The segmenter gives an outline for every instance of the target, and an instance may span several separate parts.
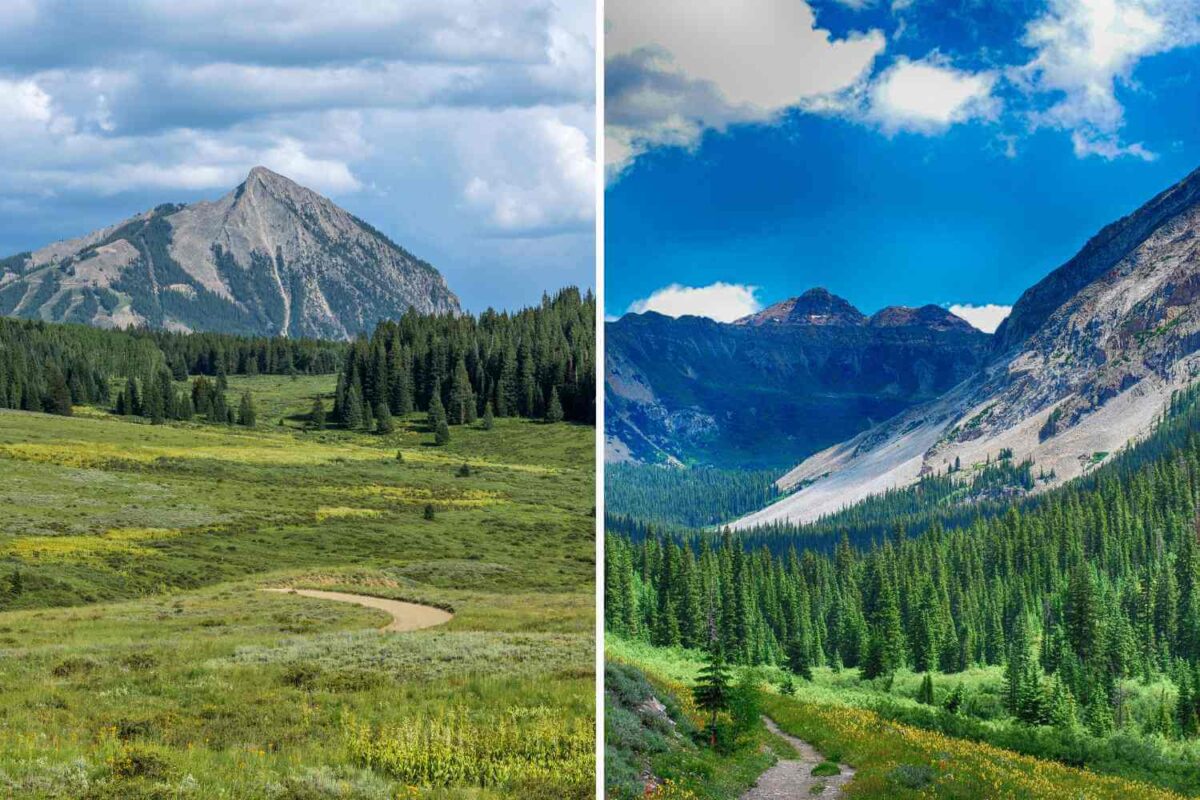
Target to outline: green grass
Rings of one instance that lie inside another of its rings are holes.
[[[435,448],[420,416],[397,421],[397,432],[385,437],[335,430],[305,432],[293,417],[306,412],[314,395],[332,393],[333,377],[231,377],[230,395],[249,387],[256,397],[259,425],[253,430],[196,424],[151,425],[84,408],[73,418],[0,411],[0,609],[0,796],[40,798],[461,798],[590,796],[592,787],[594,515],[593,428],[503,419],[491,430],[455,428],[450,446]],[[337,589],[435,604],[456,613],[445,626],[406,634],[380,634],[383,612],[259,589],[280,585]],[[414,736],[446,735],[471,745],[430,773],[411,745]],[[472,464],[470,478],[455,475],[463,460]],[[426,503],[436,508],[434,520],[423,519]]]
[[[890,693],[866,680],[856,687],[846,673],[817,668],[814,682],[797,681],[794,698],[775,693],[772,683],[781,676],[780,670],[757,668],[767,689],[766,712],[784,731],[808,742],[826,757],[830,766],[818,765],[813,775],[834,774],[839,762],[851,764],[855,775],[846,788],[846,798],[865,800],[1016,798],[1067,798],[1175,800],[1194,795],[1194,790],[1162,785],[1166,782],[1186,782],[1193,773],[1197,755],[1188,749],[1170,753],[1170,761],[1152,746],[1120,733],[1103,745],[1125,760],[1100,764],[1110,775],[1068,764],[1020,752],[1019,746],[1029,748],[1044,744],[1046,728],[1015,727],[1000,721],[980,722],[971,732],[983,737],[954,735],[937,728],[929,716],[906,715],[905,711],[935,712],[902,694],[911,686],[914,694],[920,676],[899,674]],[[606,641],[606,657],[643,671],[655,685],[672,687],[677,696],[686,696],[702,663],[694,652],[660,648],[611,637]],[[994,684],[995,670],[983,669],[961,676],[977,692]],[[693,783],[688,798],[725,800],[729,792]],[[1011,745],[1003,748],[988,740],[989,733]],[[1144,761],[1140,773],[1130,758]],[[708,752],[708,759],[720,759],[717,753]],[[1147,695],[1161,687],[1146,686]],[[1074,742],[1084,753],[1085,741]],[[946,684],[959,676],[943,676]]]
[[[790,745],[761,727],[721,753],[705,745],[702,727],[689,687],[629,663],[610,662],[606,665],[605,686],[605,795],[611,800],[637,800],[648,796],[660,800],[687,800],[697,798],[736,800],[755,783],[761,773],[782,757],[796,757]]]
[[[924,674],[900,669],[891,681],[860,679],[857,670],[834,670],[815,667],[813,682],[794,679],[795,697],[771,696],[770,707],[789,710],[808,727],[789,728],[777,715],[775,720],[788,732],[809,740],[831,761],[849,760],[848,754],[861,746],[863,755],[853,766],[869,765],[891,746],[902,752],[921,752],[951,743],[975,769],[1002,756],[1022,766],[1004,777],[1001,783],[1034,792],[1029,786],[1046,787],[1048,792],[1088,786],[1094,797],[1107,797],[1122,791],[1144,791],[1146,797],[1194,796],[1199,790],[1194,766],[1200,758],[1200,744],[1143,733],[1140,720],[1150,719],[1164,699],[1173,708],[1175,690],[1165,678],[1149,682],[1126,680],[1121,685],[1130,726],[1099,738],[1080,730],[1065,732],[1049,727],[1016,724],[1003,709],[1003,672],[1001,667],[982,667],[951,675],[934,674],[935,707],[922,704],[915,699]],[[656,647],[607,635],[605,657],[644,669],[649,675],[678,687],[692,686],[703,662],[700,652]],[[880,773],[869,782],[874,788],[850,797],[905,797],[895,782],[917,776],[902,769],[898,777]],[[942,711],[941,704],[960,682],[966,694],[963,714]],[[759,666],[756,670],[772,694],[783,681],[783,669]],[[886,724],[896,733],[892,743],[875,741],[863,731]],[[980,795],[956,794],[963,785],[949,782],[944,790],[920,796],[966,798]]]

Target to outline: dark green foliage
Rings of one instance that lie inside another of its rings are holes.
[[[563,409],[558,394],[557,387],[551,388],[551,394],[547,406],[545,420],[549,423],[555,423],[563,421],[564,415]]]
[[[433,504],[426,504],[424,508],[423,514],[423,518],[428,521],[431,521],[435,519],[435,510]]]
[[[470,465],[464,462],[457,471],[456,474],[459,477],[468,477],[472,474],[469,466]]]
[[[69,415],[73,405],[114,403],[116,413],[126,416],[144,416],[155,422],[192,417],[182,405],[171,382],[195,375],[281,373],[299,363],[302,372],[332,372],[345,349],[346,344],[278,339],[258,339],[212,334],[182,334],[143,330],[113,331],[80,326],[0,318],[0,407]],[[110,382],[124,377],[126,387],[115,399],[110,397]],[[211,407],[198,408],[193,395],[193,411],[207,417]],[[222,407],[221,423],[227,419]]]
[[[247,427],[254,427],[256,423],[256,413],[253,400],[251,393],[247,391],[242,395],[239,406],[238,419],[238,424]]]
[[[324,429],[326,422],[326,411],[322,399],[318,397],[314,401],[310,412],[308,422],[308,428],[315,430],[320,430]]]
[[[1170,716],[1170,736],[1200,735],[1200,463],[1200,389],[1180,393],[1153,434],[1084,478],[948,529],[937,512],[926,511],[926,532],[914,538],[901,528],[860,548],[850,543],[860,532],[847,525],[839,542],[828,548],[821,539],[772,531],[712,535],[610,518],[606,570],[606,613],[612,633],[664,645],[699,646],[694,631],[711,618],[730,662],[753,665],[791,662],[791,642],[806,640],[809,663],[860,668],[864,677],[885,677],[902,664],[926,671],[954,672],[975,665],[1004,665],[1003,704],[1012,718],[1026,724],[1074,731],[1081,724],[1094,735],[1105,735],[1129,722],[1121,681],[1166,674],[1180,690],[1173,709],[1163,703],[1148,724],[1162,727]],[[966,694],[956,688],[945,705],[961,711]]]
[[[793,673],[807,681],[813,681],[813,675],[811,665],[811,646],[807,639],[797,636],[792,639],[787,650],[787,662],[789,670]]]
[[[492,409],[492,404],[489,400],[485,406],[484,413],[482,417],[482,426],[484,430],[492,430],[494,427],[494,417]]]
[[[394,432],[394,426],[391,414],[387,403],[382,401],[377,404],[375,411],[375,426],[376,432],[382,435],[386,435]]]
[[[916,698],[918,702],[928,705],[934,705],[935,702],[932,675],[927,672],[924,676]]]
[[[948,712],[952,714],[956,714],[962,709],[965,702],[965,689],[963,684],[959,682],[947,697],[943,704],[943,708]]]
[[[563,290],[539,306],[511,314],[489,310],[478,316],[424,315],[409,311],[399,320],[380,323],[369,339],[361,339],[350,345],[341,369],[336,410],[344,423],[343,403],[356,391],[371,407],[386,401],[392,414],[406,414],[414,410],[432,411],[435,401],[440,405],[447,425],[470,424],[489,406],[496,416],[550,417],[557,396],[560,418],[593,424],[595,417],[595,299],[572,288]]]
[[[716,747],[718,735],[718,715],[729,708],[731,690],[729,682],[729,673],[724,658],[719,640],[714,637],[710,642],[707,652],[707,659],[699,674],[697,683],[693,690],[694,699],[698,708],[706,712],[709,716],[708,730],[711,744]]]
[[[778,470],[730,470],[708,467],[680,468],[656,464],[611,464],[605,468],[605,510],[610,515],[635,517],[642,521],[660,524],[699,527],[723,523],[764,507],[781,496],[773,482],[781,476]]]

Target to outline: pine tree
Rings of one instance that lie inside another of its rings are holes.
[[[563,421],[564,417],[563,409],[558,394],[557,387],[551,389],[550,398],[547,407],[545,420],[549,423],[555,423]]]
[[[718,714],[728,708],[730,691],[729,676],[719,640],[716,636],[715,629],[707,647],[706,662],[699,672],[697,685],[693,688],[693,696],[698,708],[709,715],[708,727],[710,736],[710,744],[715,747],[717,742],[718,722]]]
[[[424,520],[431,521],[435,519],[435,510],[433,504],[426,504],[424,508],[423,514]]]
[[[494,419],[491,402],[489,401],[485,404],[485,409],[482,421],[482,426],[484,430],[492,430],[494,427]]]
[[[318,396],[314,401],[309,415],[308,424],[309,428],[315,430],[323,430],[326,423],[326,411],[322,399]]]
[[[965,702],[965,689],[963,683],[959,682],[951,692],[944,702],[943,706],[945,710],[952,714],[956,714],[963,709]]]
[[[380,401],[377,406],[375,416],[376,432],[382,435],[386,435],[392,433],[394,429],[392,417],[387,402]]]
[[[46,409],[48,413],[68,416],[72,416],[72,403],[71,394],[65,379],[60,371],[54,369],[51,373],[48,401]]]
[[[449,405],[447,410],[448,422],[452,424],[468,424],[475,419],[475,403],[469,376],[466,369],[465,363],[461,357],[455,367],[450,386]]]
[[[935,705],[933,683],[931,673],[926,672],[916,698],[918,702],[928,705]]]
[[[365,422],[365,415],[362,394],[357,384],[353,384],[347,392],[343,418],[343,423],[348,429],[355,430],[361,429]]]
[[[791,672],[810,682],[814,680],[808,650],[808,643],[798,637],[792,639],[788,646],[787,653],[788,667]]]
[[[247,427],[254,427],[256,423],[256,413],[251,393],[247,391],[242,394],[239,406],[238,419],[238,424]]]

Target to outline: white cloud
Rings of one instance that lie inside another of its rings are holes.
[[[52,118],[51,97],[32,80],[13,81],[0,78],[0,118],[6,126],[16,123],[48,123]]]
[[[606,5],[607,140],[615,145],[605,151],[611,174],[617,174],[639,153],[658,145],[692,146],[707,128],[721,128],[733,122],[767,120],[784,109],[848,89],[861,81],[885,46],[884,36],[878,29],[838,39],[817,26],[812,9],[802,0],[751,0],[732,4],[722,0],[611,0]]]
[[[759,311],[761,306],[756,297],[757,287],[747,285],[718,282],[702,287],[690,287],[677,284],[672,284],[655,291],[648,297],[631,303],[628,309],[630,313],[656,312],[673,317],[688,315],[707,317],[720,322],[729,322]]]
[[[951,125],[973,119],[994,119],[1000,108],[1000,101],[991,94],[997,77],[993,72],[972,73],[954,68],[944,59],[934,55],[918,62],[900,58],[874,81],[870,90],[869,115],[888,132],[904,130],[930,133],[943,130]]]
[[[1195,0],[1052,0],[1045,13],[1028,24],[1023,43],[1037,52],[1032,60],[1013,74],[1030,92],[1055,93],[1061,98],[1047,109],[1033,113],[1033,123],[1071,131],[1076,156],[1096,155],[1108,159],[1129,156],[1147,159],[1153,156],[1140,144],[1124,145],[1119,134],[1124,122],[1124,110],[1116,95],[1118,85],[1132,85],[1134,68],[1145,57],[1200,41],[1200,27]]]
[[[480,147],[476,141],[470,149],[476,154],[466,156],[468,169],[477,169],[464,188],[463,195],[468,205],[480,211],[489,227],[507,233],[528,233],[589,225],[594,218],[595,162],[588,133],[554,116],[539,114],[515,118],[513,125],[495,126],[494,139]]]
[[[960,317],[979,330],[989,333],[993,333],[1004,319],[1012,312],[1012,306],[993,304],[974,305],[970,304],[953,304],[948,307],[950,312]]]

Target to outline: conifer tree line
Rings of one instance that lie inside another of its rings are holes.
[[[380,323],[370,338],[359,338],[349,349],[337,383],[332,418],[350,428],[369,428],[383,411],[390,417],[423,410],[451,425],[471,423],[482,416],[521,417],[595,423],[595,298],[570,287],[542,300],[541,305],[512,314],[488,310],[479,316],[423,315],[410,311],[399,320]]]
[[[781,470],[749,470],[725,469],[708,466],[683,468],[661,464],[610,464],[605,471],[605,508],[607,513],[633,517],[643,521],[697,527],[719,524],[760,509],[779,498],[780,494],[773,483],[782,475]]]
[[[255,337],[213,333],[180,333],[160,330],[134,329],[129,333],[136,338],[148,338],[162,352],[168,367],[176,379],[182,379],[188,375],[244,375],[267,374],[281,375],[298,374],[332,374],[340,368],[349,346],[347,342],[279,337]]]
[[[1168,675],[1179,691],[1149,724],[1166,735],[1193,736],[1200,733],[1200,422],[1194,390],[1181,396],[1151,439],[1093,475],[951,530],[935,518],[922,536],[908,536],[903,528],[868,547],[853,547],[847,534],[830,553],[801,548],[803,537],[751,549],[733,535],[668,536],[642,525],[639,536],[609,534],[606,557],[606,616],[610,632],[664,646],[707,647],[706,626],[713,619],[723,656],[736,664],[786,664],[799,676],[817,665],[858,670],[867,678],[886,676],[903,666],[919,672],[957,673],[974,665],[1003,665],[1007,710],[1023,722],[1085,725],[1099,735],[1122,723],[1127,714],[1119,680]]]
[[[190,375],[333,373],[342,361],[349,343],[243,337],[209,333],[188,334],[143,330],[107,330],[78,325],[0,318],[0,408],[68,414],[72,405],[113,403],[110,381],[134,376],[141,385],[139,393],[163,395],[160,384],[163,380],[184,380]],[[169,409],[174,400],[163,400],[164,407]]]
[[[244,391],[236,408],[227,399],[228,384],[224,372],[220,372],[213,381],[202,375],[195,378],[188,389],[176,390],[171,373],[164,367],[140,380],[130,377],[118,392],[113,410],[117,415],[145,417],[153,424],[160,424],[168,420],[189,421],[198,420],[214,424],[236,424],[252,428],[257,422],[257,413],[252,394],[248,391]]]

